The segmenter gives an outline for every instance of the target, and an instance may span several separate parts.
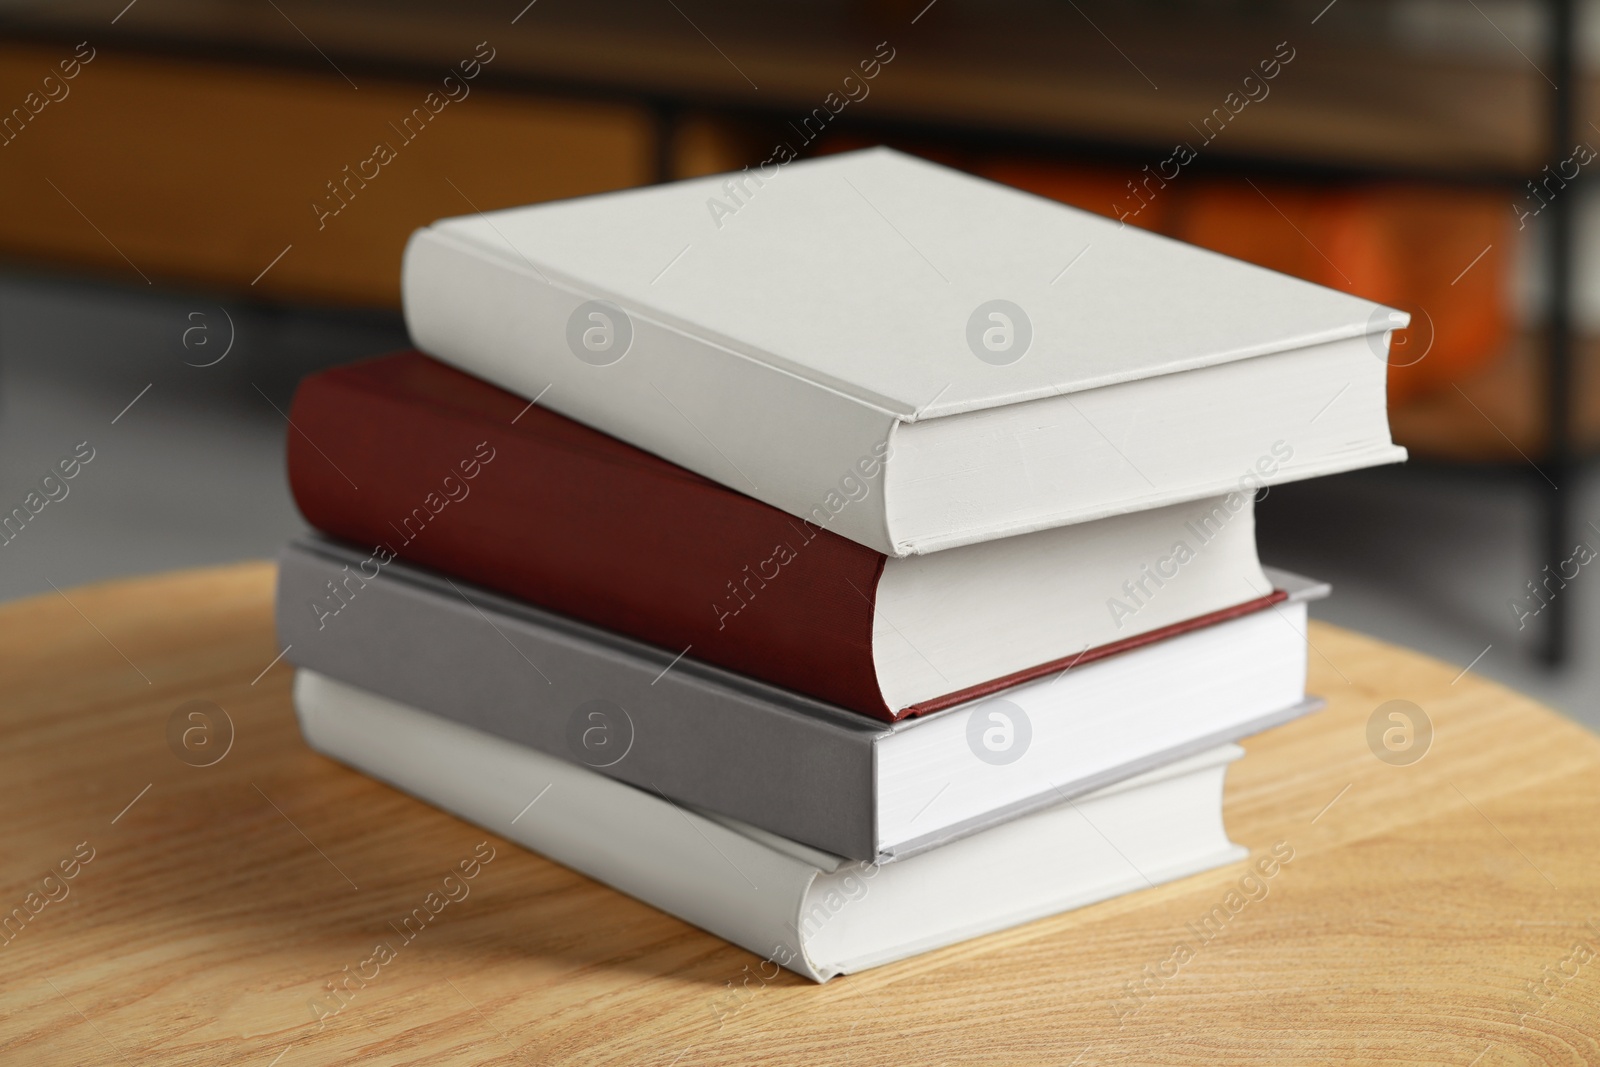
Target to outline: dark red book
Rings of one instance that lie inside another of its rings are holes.
[[[287,469],[295,501],[310,524],[331,535],[614,631],[884,720],[938,710],[1168,636],[1264,607],[1279,599],[1258,568],[1249,506],[1204,501],[908,558],[891,558],[564,417],[527,400],[414,352],[405,352],[316,374],[302,383],[291,410]],[[1182,560],[1173,550],[1178,538],[1195,545]]]

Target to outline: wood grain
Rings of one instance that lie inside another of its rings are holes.
[[[818,987],[785,974],[764,982],[751,955],[309,752],[294,730],[286,664],[272,663],[271,565],[260,563],[82,588],[0,607],[5,849],[0,862],[0,913],[22,905],[50,869],[86,841],[95,857],[0,949],[0,1060],[8,1063],[501,1064],[998,1063],[1259,1064],[1383,1062],[1493,1065],[1600,1062],[1600,961],[1572,948],[1600,949],[1600,742],[1532,702],[1458,669],[1328,626],[1313,627],[1312,685],[1331,699],[1328,711],[1253,739],[1228,781],[1229,831],[1258,856],[1282,841],[1295,855],[1205,944],[1190,929],[1240,885],[1241,864]],[[307,1005],[486,839],[497,852],[470,889],[320,1029]],[[232,749],[210,768],[180,763],[166,744],[168,717],[189,699],[215,700],[236,725]],[[1435,730],[1427,756],[1407,767],[1384,764],[1367,747],[1368,716],[1391,698],[1416,702]],[[1171,976],[1160,973],[1180,940],[1194,952]],[[1148,994],[1130,1002],[1126,986],[1143,980]]]

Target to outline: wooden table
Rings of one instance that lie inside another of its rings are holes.
[[[1600,741],[1528,700],[1457,669],[1326,625],[1313,628],[1312,687],[1330,697],[1328,711],[1254,739],[1228,781],[1230,833],[1257,855],[1284,841],[1295,857],[1195,956],[1169,975],[1173,946],[1240,881],[1243,867],[1223,869],[819,987],[786,974],[763,983],[754,956],[311,753],[299,740],[271,623],[272,566],[256,563],[76,589],[0,607],[4,843],[0,909],[24,908],[0,950],[0,1062],[23,1064],[603,1063],[646,1064],[1254,1063],[1391,1062],[1470,1065],[1600,1063]],[[307,1002],[375,943],[486,837],[498,854],[471,891],[320,1030]],[[173,709],[194,698],[220,704],[236,728],[227,754],[207,768],[180,762],[166,741]],[[1391,698],[1416,702],[1434,727],[1428,755],[1405,767],[1378,760],[1367,742],[1369,716]],[[63,860],[75,877],[43,883]]]

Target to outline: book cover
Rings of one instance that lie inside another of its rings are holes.
[[[293,542],[281,558],[277,602],[278,635],[289,662],[669,797],[853,859],[896,861],[1192,753],[1252,734],[1315,710],[1321,702],[1304,700],[1304,632],[1270,609],[1220,623],[1005,691],[1002,709],[1030,726],[1015,760],[984,758],[970,729],[987,701],[890,724],[647,645],[400,562],[377,563],[364,552],[318,538]],[[1303,618],[1304,598],[1326,588],[1275,574],[1292,599],[1282,610]],[[1179,677],[1190,695],[1173,700]]]
[[[674,804],[658,795],[306,670],[296,676],[295,701],[303,735],[310,747],[749,950],[776,973],[779,966],[820,982],[1242,859],[1246,850],[1229,842],[1221,816],[1225,768],[1244,753],[1233,745],[1216,747],[917,857],[886,866],[849,861],[736,822]]]
[[[1261,476],[1269,484],[1403,459],[1389,438],[1383,399],[1389,331],[1405,324],[1406,314],[891,151],[879,149],[581,199],[442,220],[412,236],[402,267],[407,324],[418,348],[799,517],[827,515],[829,528],[889,556],[914,554],[1228,492],[1279,441],[1290,451]],[[706,207],[730,197],[742,205],[731,218]]]
[[[1164,509],[1016,538],[1004,546],[976,545],[913,561],[890,557],[705,478],[413,351],[329,370],[302,382],[290,411],[288,467],[292,495],[309,523],[322,531],[620,633],[887,721],[950,706],[1145,643],[1261,608],[1276,600],[1255,562],[1250,502],[1213,524],[1207,505]],[[1182,580],[1160,590],[1141,575],[1181,538],[1200,555],[1183,566]],[[884,608],[880,597],[919,583],[936,591]],[[958,615],[959,626],[933,627],[936,611]],[[1144,595],[1122,588],[1129,578],[1144,582]]]

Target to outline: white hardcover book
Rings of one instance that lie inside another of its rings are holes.
[[[1247,854],[1227,838],[1221,815],[1225,768],[1244,751],[1227,744],[887,866],[854,863],[723,817],[706,815],[578,766],[300,669],[294,697],[303,734],[312,748],[818,982],[1236,861]]]
[[[1388,432],[1385,395],[1389,333],[1409,321],[1403,313],[892,151],[877,149],[715,177],[438,221],[412,235],[401,279],[407,324],[418,348],[712,479],[896,557],[1402,459]]]

